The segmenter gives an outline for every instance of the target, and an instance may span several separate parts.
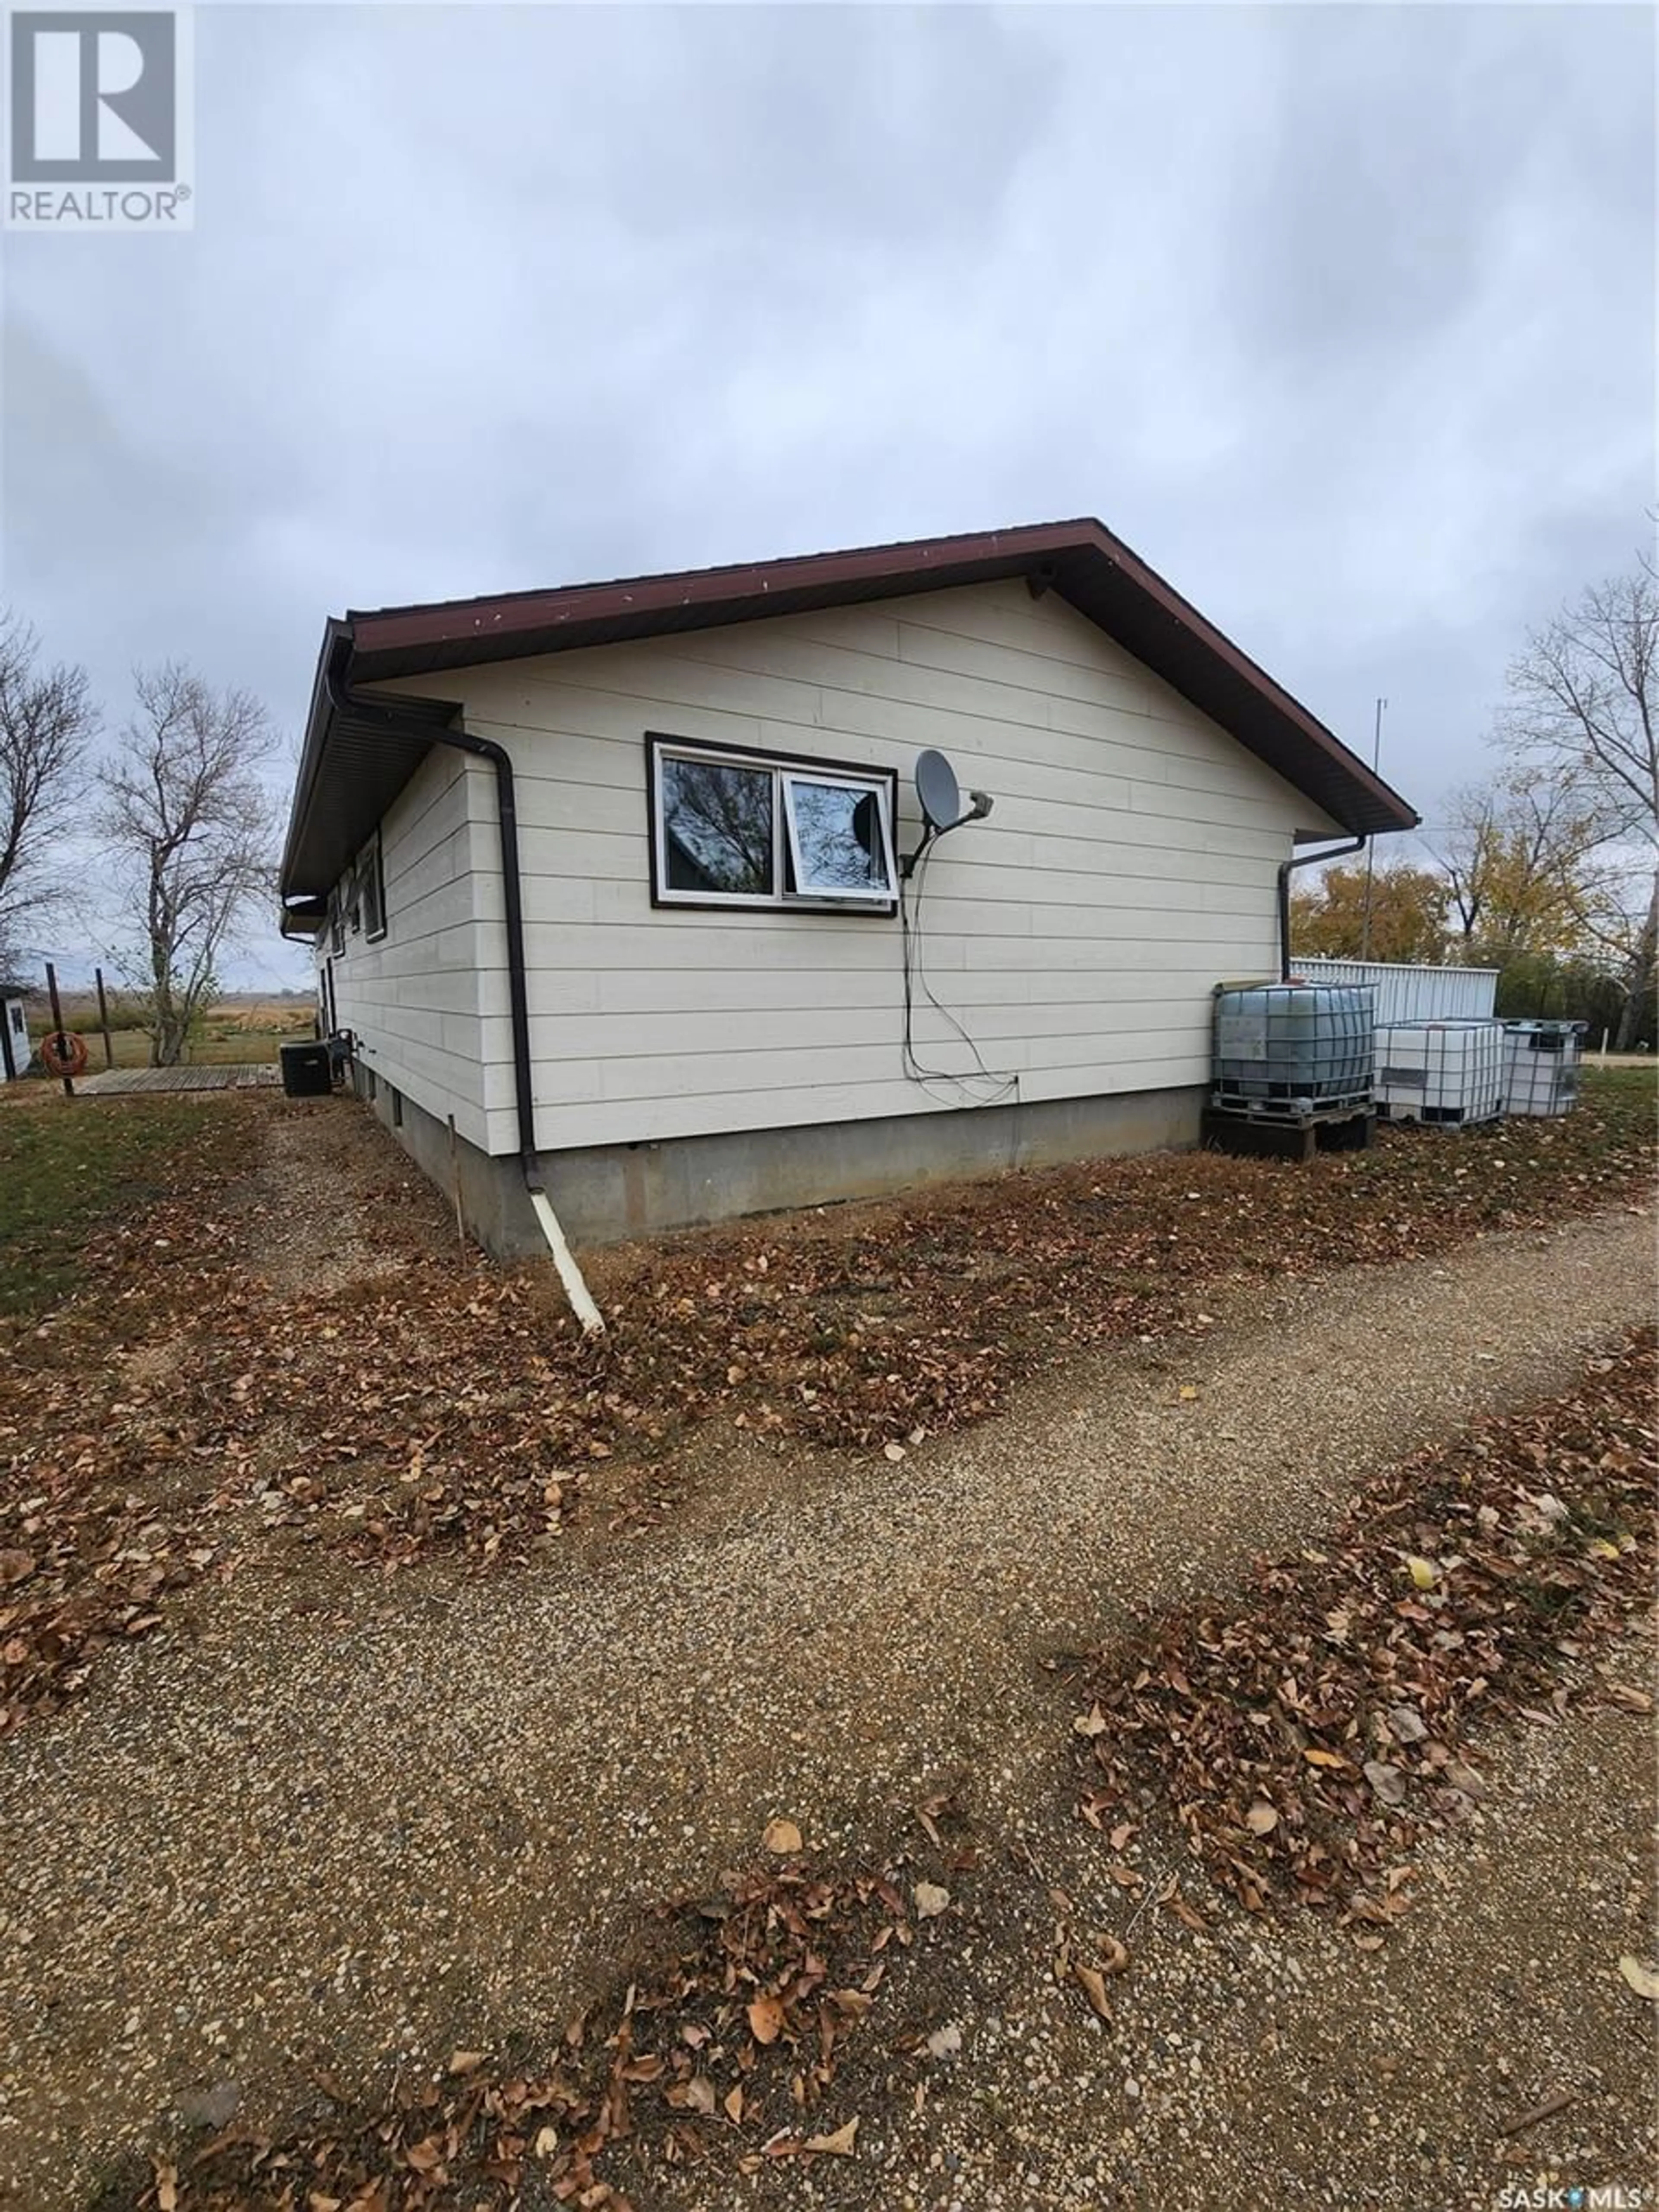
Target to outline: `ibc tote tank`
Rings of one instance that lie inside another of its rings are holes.
[[[1214,1094],[1216,1104],[1285,1114],[1304,1113],[1369,1100],[1372,1085],[1375,1036],[1374,992],[1370,987],[1291,984],[1217,987],[1214,1020]]]

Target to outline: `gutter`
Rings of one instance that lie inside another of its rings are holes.
[[[1279,981],[1289,981],[1291,975],[1291,933],[1290,878],[1294,870],[1354,854],[1363,849],[1368,842],[1368,833],[1361,833],[1351,842],[1302,855],[1294,854],[1279,866],[1277,882],[1278,910],[1280,952]]]
[[[530,1202],[574,1313],[586,1335],[604,1334],[604,1323],[548,1196],[534,1133],[534,1110],[515,793],[511,757],[501,745],[453,725],[446,726],[404,714],[388,700],[352,691],[345,681],[355,643],[350,628],[343,624],[331,643],[322,670],[323,689],[331,711],[418,742],[443,744],[491,763],[495,772],[502,864],[516,1115],[520,1169]]]

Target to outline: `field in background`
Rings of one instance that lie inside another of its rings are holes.
[[[281,1043],[313,1035],[313,1002],[308,995],[258,998],[237,996],[217,1002],[209,1014],[186,1058],[198,1064],[258,1064],[275,1061]],[[125,1069],[149,1065],[149,1039],[140,1026],[137,1007],[119,994],[111,994],[108,1000],[114,1065]],[[73,991],[62,994],[62,1007],[65,1028],[85,1037],[89,1054],[88,1073],[95,1073],[107,1066],[94,994]],[[42,996],[31,999],[28,1012],[31,1036],[36,1045],[52,1026],[51,1009]]]

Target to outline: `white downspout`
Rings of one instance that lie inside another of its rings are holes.
[[[605,1334],[604,1320],[590,1293],[579,1265],[568,1246],[563,1230],[544,1190],[530,1187],[528,1193],[533,1211],[548,1244],[558,1273],[572,1308],[586,1336]]]

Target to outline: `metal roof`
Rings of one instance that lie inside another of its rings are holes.
[[[1024,576],[1035,592],[1054,590],[1352,833],[1409,830],[1419,819],[1408,803],[1097,520],[1088,519],[805,556],[764,562],[354,613],[326,629],[282,873],[284,895],[319,895],[331,886],[428,749],[331,707],[322,673],[334,655],[354,687],[510,659]],[[399,697],[399,708],[441,726],[460,713],[454,702]]]

